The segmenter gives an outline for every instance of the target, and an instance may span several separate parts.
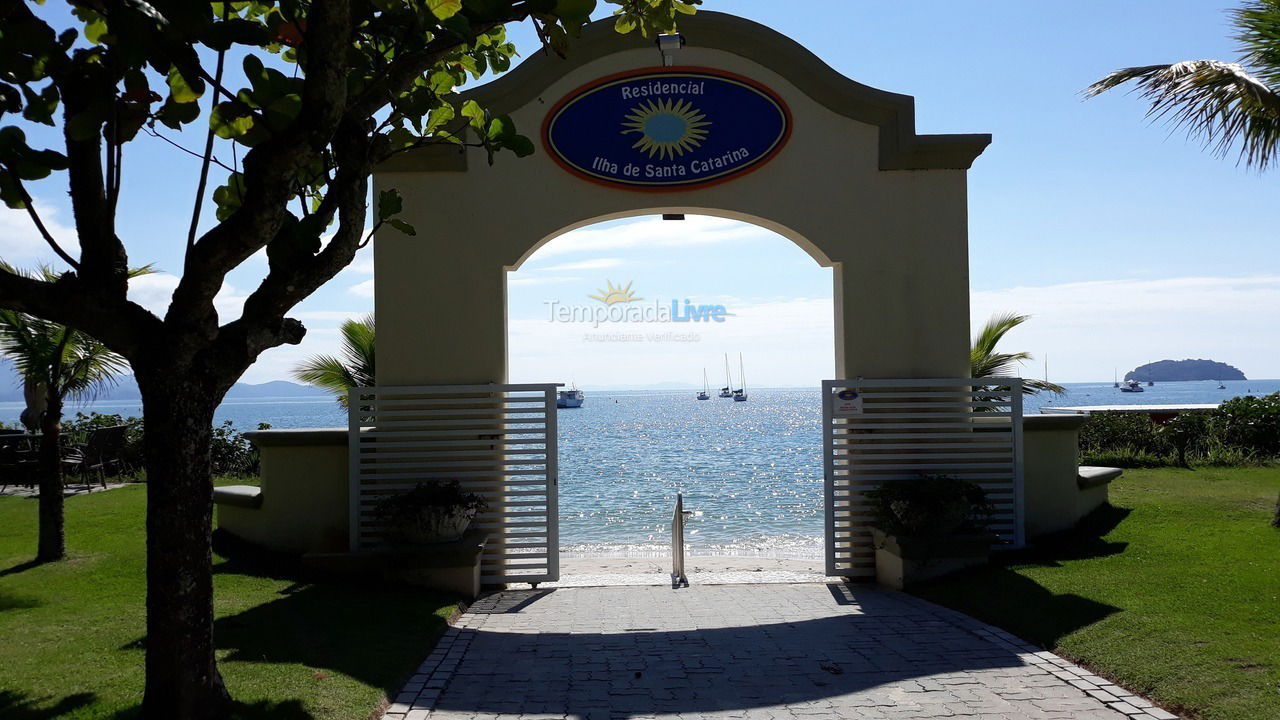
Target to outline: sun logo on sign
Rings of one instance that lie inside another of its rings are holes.
[[[641,300],[643,298],[635,297],[631,289],[632,283],[630,282],[625,286],[614,286],[611,281],[607,280],[606,289],[598,289],[599,295],[590,295],[589,297],[610,306],[619,303],[627,303]]]
[[[701,145],[708,135],[706,128],[713,123],[705,120],[706,116],[686,100],[665,99],[661,100],[646,100],[637,105],[626,117],[621,134],[639,133],[640,137],[632,147],[648,154],[649,158],[673,159]]]

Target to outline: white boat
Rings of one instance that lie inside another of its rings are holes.
[[[745,376],[742,363],[742,356],[740,352],[740,379],[742,387],[740,389],[733,391],[733,400],[736,402],[744,402],[748,400],[746,389]]]
[[[725,361],[726,381],[726,385],[720,389],[719,396],[721,398],[728,398],[733,397],[733,393],[731,390],[732,383],[727,354],[727,352],[724,357]]]
[[[1120,388],[1120,392],[1137,393],[1146,392],[1138,380],[1128,379],[1124,383]]]
[[[558,391],[556,404],[557,408],[578,408],[582,406],[585,396],[583,392],[575,387],[570,388],[572,389]]]
[[[697,393],[697,400],[708,400],[710,396],[709,393],[709,383],[705,367],[704,370],[704,386],[702,390]]]

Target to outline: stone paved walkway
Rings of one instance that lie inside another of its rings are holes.
[[[385,714],[386,720],[449,720],[467,718],[780,718],[784,720],[932,718],[1103,720],[1175,718],[1125,690],[996,629],[908,595],[868,587],[809,583],[792,585],[700,586],[679,590],[655,587],[602,587],[507,591],[480,598],[445,636]]]

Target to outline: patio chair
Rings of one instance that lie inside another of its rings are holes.
[[[32,487],[38,483],[37,460],[34,453],[22,449],[19,436],[11,434],[0,436],[0,491],[7,489],[10,485]]]
[[[118,425],[98,428],[91,431],[85,444],[78,447],[70,448],[62,461],[65,473],[79,473],[87,490],[91,483],[91,474],[95,473],[102,486],[106,487],[106,474],[108,470],[119,472],[122,467],[121,454],[125,443],[127,426]]]

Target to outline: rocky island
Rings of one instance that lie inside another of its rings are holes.
[[[1170,382],[1211,380],[1215,381],[1232,380],[1246,380],[1244,373],[1238,369],[1225,363],[1202,359],[1185,359],[1183,360],[1162,360],[1140,366],[1125,374],[1124,379],[1142,382]]]

